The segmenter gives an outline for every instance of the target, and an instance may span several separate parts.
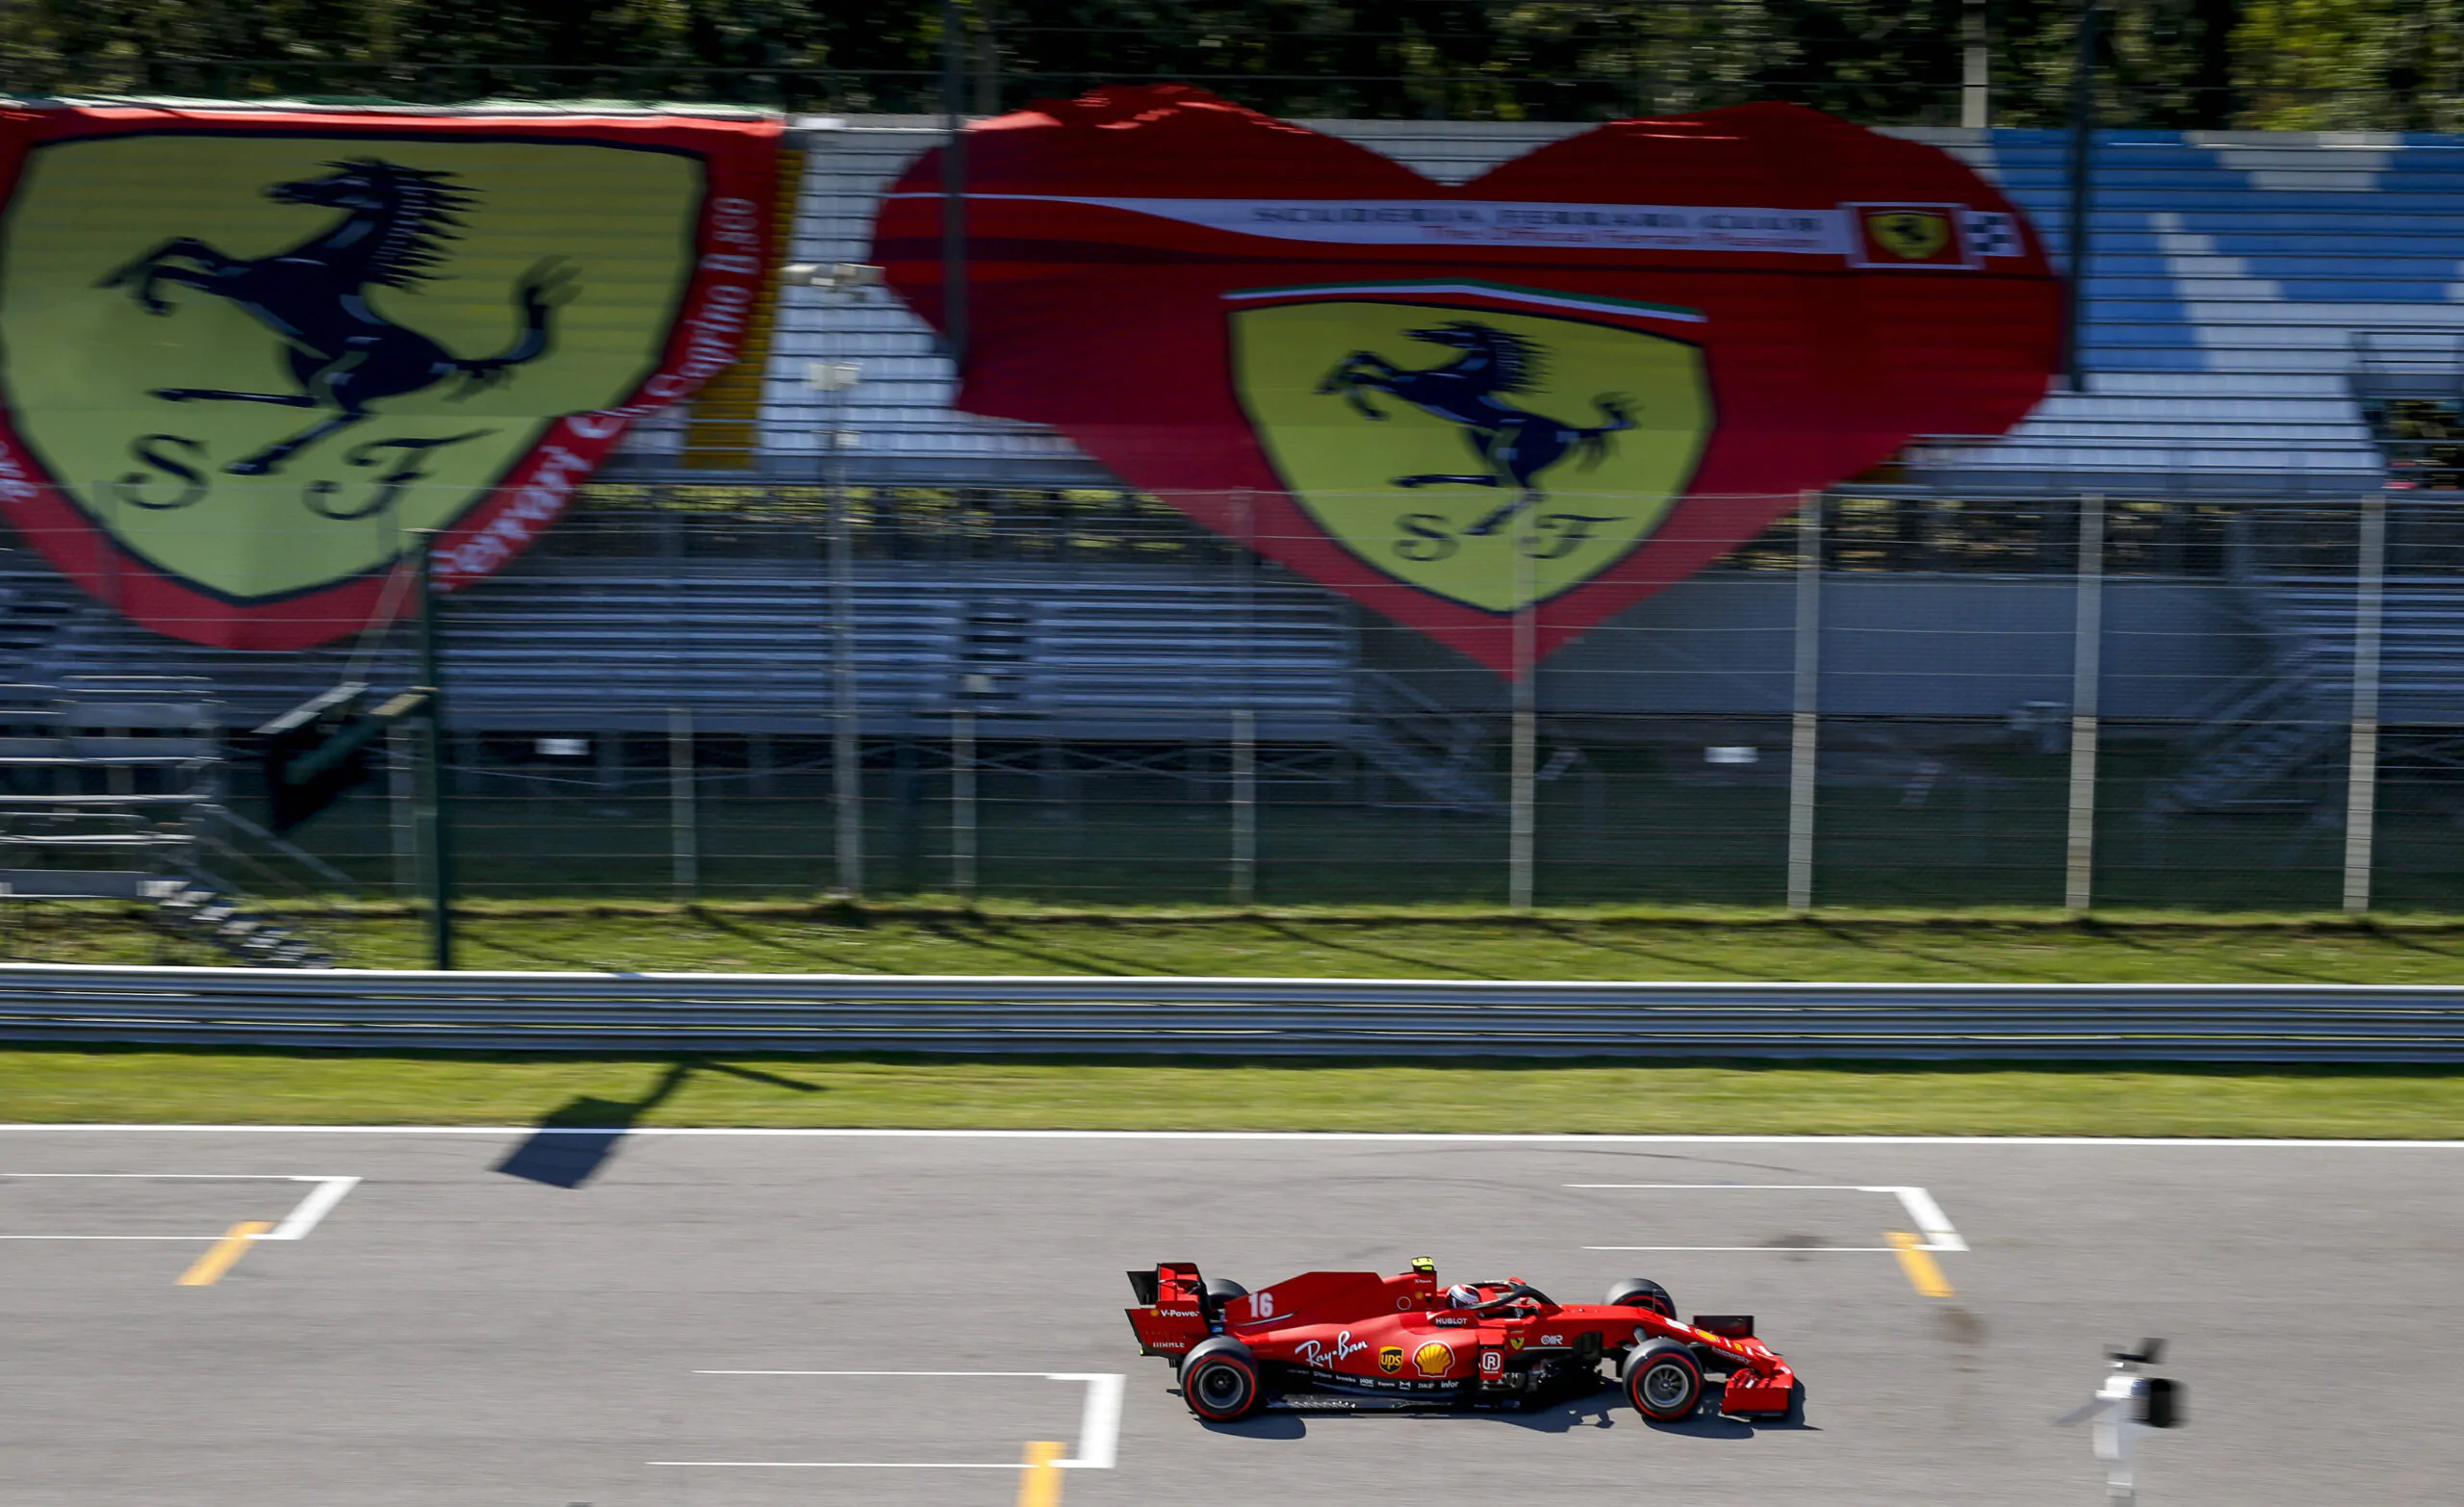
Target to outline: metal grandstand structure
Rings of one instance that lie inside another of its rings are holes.
[[[2009,437],[1934,436],[1707,573],[1628,611],[1536,669],[1527,695],[1121,487],[1056,434],[953,411],[951,371],[927,327],[887,297],[782,289],[774,321],[691,408],[660,417],[530,556],[452,600],[446,617],[459,779],[478,810],[479,883],[520,889],[773,893],[844,885],[851,841],[862,888],[1115,897],[1732,898],[1799,904],[1857,892],[2067,901],[2168,894],[2195,875],[2219,897],[2297,892],[2322,905],[2448,893],[2439,835],[2464,818],[2448,786],[2463,724],[2464,545],[2448,528],[2464,431],[2464,138],[2109,131],[2097,136],[2084,391],[2057,391]],[[298,654],[236,654],[156,638],[15,551],[0,569],[0,675],[47,683],[141,668],[210,682],[224,728],[246,728],[345,677],[409,683],[408,643],[387,635]],[[790,259],[860,262],[880,190],[942,135],[936,117],[846,115],[795,120]],[[1313,121],[1451,183],[1581,127],[1537,122]],[[2052,132],[1909,128],[2004,186],[2062,252],[2068,192]],[[317,841],[353,881],[382,886],[409,873],[400,782]],[[2373,848],[2380,805],[2419,817]],[[850,518],[843,580],[832,569],[838,518]],[[853,823],[811,818],[854,792]]]

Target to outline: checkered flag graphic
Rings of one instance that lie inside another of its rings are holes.
[[[1965,227],[1970,254],[1975,257],[2017,256],[2023,253],[2023,245],[2014,217],[2000,213],[1969,211],[1965,216]]]

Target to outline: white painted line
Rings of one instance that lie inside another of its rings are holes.
[[[331,1210],[361,1182],[357,1176],[332,1176],[328,1177],[295,1177],[293,1181],[318,1183],[274,1230],[255,1238],[264,1240],[298,1240],[313,1230]]]
[[[774,1461],[651,1461],[644,1464],[654,1467],[685,1467],[780,1469],[985,1469],[1017,1470],[1020,1467],[1014,1462],[996,1464],[929,1462],[795,1462]]]
[[[1562,1184],[1561,1188],[1578,1189],[1733,1190],[1877,1191],[1883,1190],[1856,1185],[1753,1185],[1722,1182],[1713,1184],[1694,1183],[1645,1183]]]
[[[1119,1421],[1126,1377],[1121,1373],[1063,1373],[954,1370],[788,1369],[697,1369],[691,1374],[712,1376],[805,1376],[809,1377],[1034,1379],[1086,1384],[1087,1389],[1075,1456],[1050,1462],[1057,1468],[1103,1469],[1116,1469]],[[849,1464],[830,1462],[653,1462],[649,1465],[874,1469],[1019,1469],[1015,1464],[997,1466],[953,1465]]]
[[[696,1369],[692,1375],[769,1376],[886,1377],[968,1377],[1032,1379],[1053,1379],[1052,1373],[1033,1372],[953,1370],[827,1370],[806,1369]]]
[[[303,1238],[362,1180],[355,1176],[308,1176],[270,1174],[193,1174],[25,1172],[5,1172],[0,1178],[16,1179],[93,1180],[276,1181],[320,1184],[306,1194],[277,1227],[247,1239],[269,1240],[295,1240]],[[218,1241],[228,1237],[223,1235],[118,1235],[107,1236],[58,1234],[0,1235],[0,1239]]]
[[[1847,1191],[1894,1195],[1927,1239],[1924,1244],[1913,1248],[1930,1251],[1964,1252],[1969,1249],[1927,1188],[1910,1186],[1700,1184],[1663,1183],[1572,1184],[1559,1185],[1568,1189],[1794,1191]],[[1813,1250],[1860,1253],[1893,1252],[1897,1247],[1823,1246],[1692,1247],[1661,1246],[1585,1246],[1586,1251],[1738,1252],[1757,1250],[1798,1252]]]
[[[2296,1149],[2400,1149],[2464,1150],[2460,1139],[1920,1136],[1857,1135],[1715,1135],[1229,1132],[802,1128],[639,1127],[627,1131],[627,1138],[683,1137],[969,1139],[1578,1145],[1804,1145],[2128,1147]],[[605,1136],[606,1130],[544,1128],[534,1125],[463,1126],[428,1125],[238,1125],[0,1122],[0,1133],[400,1136],[404,1135],[514,1137],[564,1134]]]
[[[1921,1187],[1900,1186],[1871,1188],[1867,1190],[1895,1194],[1917,1226],[1927,1236],[1927,1243],[1917,1248],[1935,1251],[1966,1251],[1969,1247],[1952,1225],[1929,1191]]]
[[[1890,1253],[1897,1249],[1891,1246],[1868,1247],[1828,1245],[1814,1246],[1764,1246],[1752,1247],[1646,1246],[1585,1246],[1580,1249],[1595,1252],[1704,1253],[1753,1253],[1800,1255],[1810,1253]]]
[[[160,1240],[182,1241],[215,1241],[227,1238],[227,1231],[225,1236],[192,1236],[170,1235],[147,1236],[120,1235],[114,1236],[39,1234],[36,1235],[0,1235],[0,1239],[26,1240]]]
[[[1106,1469],[1115,1468],[1119,1419],[1125,1380],[1122,1373],[1055,1373],[1049,1378],[1056,1381],[1082,1381],[1089,1386],[1074,1457],[1052,1461],[1057,1468]]]

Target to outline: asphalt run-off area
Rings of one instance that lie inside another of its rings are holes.
[[[990,1133],[376,1131],[13,1127],[0,1135],[0,1329],[7,1336],[6,1489],[11,1507],[109,1507],[243,1500],[254,1507],[683,1507],[911,1503],[919,1507],[1401,1502],[1425,1507],[1616,1494],[1660,1501],[2099,1503],[2105,1489],[2085,1430],[2052,1426],[2102,1380],[2104,1346],[2162,1335],[2188,1421],[2143,1445],[2143,1504],[2451,1500],[2464,1472],[2457,1270],[2464,1269],[2464,1144],[1158,1136]],[[1748,1314],[1807,1381],[1802,1422],[1644,1424],[1615,1391],[1525,1413],[1270,1416],[1214,1429],[1187,1415],[1165,1362],[1136,1356],[1123,1270],[1179,1259],[1255,1288],[1311,1267],[1396,1270],[1422,1254],[1450,1280],[1522,1276],[1563,1302],[1589,1302],[1628,1274],[1661,1280],[1683,1312]]]

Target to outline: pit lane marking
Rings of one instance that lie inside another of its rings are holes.
[[[954,1370],[698,1369],[691,1374],[717,1376],[803,1376],[807,1377],[1035,1379],[1084,1383],[1087,1388],[1075,1455],[1065,1458],[1029,1459],[1025,1468],[1030,1484],[1037,1475],[1063,1469],[1110,1469],[1116,1466],[1118,1427],[1126,1377],[1120,1373],[1064,1373]],[[649,1461],[647,1466],[774,1469],[1021,1469],[1013,1464],[926,1462]],[[1037,1507],[1057,1507],[1059,1488],[1055,1477],[1050,1502],[1037,1501]],[[1061,1446],[1051,1444],[1056,1456]]]
[[[1060,1507],[1063,1492],[1063,1478],[1055,1468],[1058,1464],[1065,1446],[1054,1442],[1036,1442],[1026,1444],[1017,1507]]]
[[[1911,1219],[1927,1237],[1915,1249],[1931,1252],[1964,1252],[1970,1249],[1926,1188],[1908,1186],[1692,1184],[1561,1184],[1567,1189],[1716,1190],[1761,1191],[1847,1191],[1894,1194]],[[1586,1251],[1618,1252],[1701,1252],[1736,1253],[1776,1247],[1628,1246],[1585,1246]],[[1891,1243],[1877,1247],[1823,1246],[1814,1249],[1855,1253],[1896,1253],[1903,1248],[1888,1235]]]
[[[1886,1235],[1898,1256],[1904,1273],[1920,1295],[1933,1298],[1947,1298],[1956,1294],[1927,1249],[1914,1235],[1903,1232],[1891,1232]]]
[[[245,1253],[251,1242],[273,1229],[272,1225],[258,1220],[237,1223],[187,1269],[177,1280],[177,1286],[214,1286]]]
[[[213,1241],[212,1245],[175,1282],[182,1286],[211,1286],[218,1282],[256,1240],[295,1241],[305,1238],[362,1180],[356,1176],[245,1174],[0,1173],[0,1178],[35,1180],[249,1181],[279,1181],[316,1184],[278,1223],[243,1221],[215,1236],[165,1235],[86,1235],[55,1232],[0,1235],[0,1239],[134,1240]]]

